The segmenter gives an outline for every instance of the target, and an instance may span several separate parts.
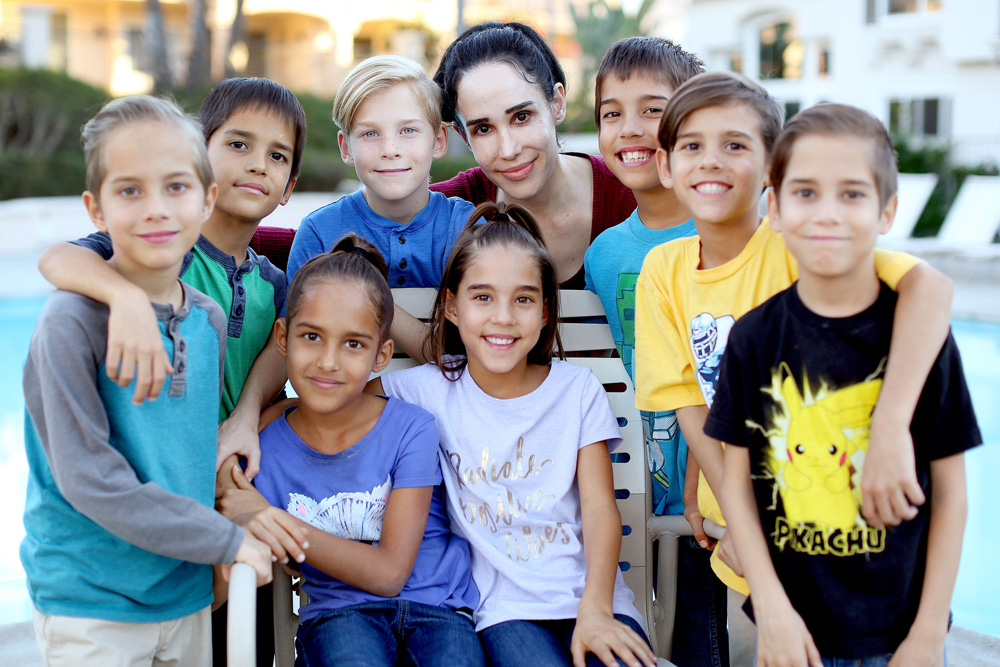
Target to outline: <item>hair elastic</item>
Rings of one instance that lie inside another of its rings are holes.
[[[510,218],[508,214],[504,212],[497,210],[493,216],[493,220],[495,221],[510,222]]]
[[[349,252],[353,254],[356,254],[362,257],[367,261],[369,257],[369,252],[363,248],[357,247],[353,247]]]

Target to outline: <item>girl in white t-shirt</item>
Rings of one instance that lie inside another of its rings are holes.
[[[465,537],[472,548],[472,573],[482,596],[474,618],[490,665],[654,665],[656,660],[643,631],[643,620],[617,567],[622,527],[615,500],[609,451],[621,442],[617,423],[603,388],[589,369],[551,358],[557,349],[562,357],[557,331],[558,287],[554,264],[527,209],[488,203],[477,208],[470,220],[487,219],[486,224],[468,226],[453,248],[433,312],[427,355],[435,363],[387,374],[371,382],[368,390],[401,398],[434,413],[441,435],[440,454],[453,530]]]

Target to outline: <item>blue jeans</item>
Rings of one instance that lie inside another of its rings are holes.
[[[686,536],[678,540],[677,598],[671,661],[685,667],[728,667],[730,660],[727,633],[727,588],[713,572],[710,563],[711,552],[701,547],[694,537]]]
[[[479,633],[487,663],[492,667],[515,667],[560,666],[571,667],[573,663],[570,647],[576,619],[558,620],[514,620],[504,622],[488,627]],[[636,621],[625,615],[615,614],[616,620],[626,624],[648,642],[644,630]],[[587,653],[587,667],[603,667],[603,663],[593,653]],[[626,667],[626,663],[618,660],[619,665]]]
[[[886,667],[892,657],[892,653],[859,659],[854,659],[830,657],[822,657],[822,662],[825,667]],[[947,667],[947,658],[945,653],[943,666]]]
[[[322,612],[299,626],[295,641],[297,656],[295,662],[296,667],[343,666],[358,667],[403,665],[417,667],[437,665],[444,667],[485,667],[483,653],[471,619],[464,614],[448,608],[395,599],[354,605],[340,609]]]

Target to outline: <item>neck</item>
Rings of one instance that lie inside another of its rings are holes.
[[[203,225],[202,235],[219,250],[234,257],[238,266],[247,260],[247,249],[259,222],[253,222],[234,217],[216,207],[208,221]]]
[[[549,367],[532,364],[528,364],[526,358],[513,369],[505,373],[498,374],[490,372],[470,357],[466,370],[482,391],[493,398],[502,399],[509,399],[527,395],[539,387],[549,372]]]
[[[115,253],[109,262],[123,277],[145,291],[151,302],[172,306],[176,312],[183,306],[183,289],[179,280],[180,263],[168,268],[159,270],[150,270],[143,268],[135,267]]]
[[[636,199],[639,218],[644,226],[653,230],[662,230],[671,228],[681,224],[690,219],[690,213],[678,200],[673,190],[658,185],[645,190],[632,190]]]
[[[700,260],[699,269],[711,269],[722,265],[736,258],[743,250],[757,229],[761,220],[755,206],[738,219],[717,223],[702,223],[696,218],[695,223],[700,241]]]
[[[377,214],[401,225],[406,225],[428,205],[430,194],[429,188],[424,187],[401,200],[383,200],[373,195],[367,188],[363,188],[363,195],[370,208]]]
[[[368,434],[375,425],[385,406],[386,400],[372,395],[362,393],[332,413],[316,413],[303,403],[288,415],[288,424],[303,441],[311,448],[322,453],[331,454],[342,452],[356,444]]]
[[[799,298],[808,309],[822,317],[839,318],[855,315],[867,309],[877,300],[881,287],[872,261],[866,263],[865,270],[842,276],[828,277],[818,275],[799,269],[799,279],[796,288]]]

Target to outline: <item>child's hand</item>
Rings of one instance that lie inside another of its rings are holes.
[[[283,564],[287,563],[290,557],[299,563],[304,562],[306,557],[305,551],[309,546],[306,536],[306,532],[291,515],[284,511],[274,507],[268,508],[237,518],[236,521],[270,548],[273,560]]]
[[[684,516],[693,530],[694,536],[701,547],[708,550],[713,550],[715,547],[715,541],[707,535],[704,529],[704,517],[701,515],[696,499],[693,504],[685,504]]]
[[[586,652],[593,652],[607,667],[617,667],[618,663],[615,656],[634,667],[650,666],[655,667],[657,659],[649,645],[634,630],[617,620],[609,613],[580,611],[575,626],[571,642],[571,651],[573,658],[574,667],[586,667]]]
[[[246,477],[251,480],[259,471],[260,451],[258,431],[259,415],[246,416],[234,411],[229,418],[219,424],[218,431],[217,470],[221,467],[230,456],[237,455],[243,456],[247,460]]]
[[[250,532],[245,530],[243,540],[236,555],[235,562],[245,563],[253,567],[257,575],[257,586],[263,586],[272,580],[271,554],[266,544],[255,538]],[[221,571],[224,580],[228,582],[231,566],[222,566]]]
[[[108,326],[108,344],[106,358],[106,375],[122,387],[126,387],[135,379],[136,383],[133,399],[134,405],[140,405],[146,399],[155,400],[161,392],[167,374],[173,373],[173,368],[164,348],[157,319],[148,297],[142,290],[125,292],[110,304]]]
[[[917,507],[926,501],[916,477],[914,452],[912,438],[907,424],[900,424],[878,418],[877,407],[871,423],[870,439],[862,475],[862,513],[867,522],[879,530],[888,525],[898,525],[901,521],[913,519],[917,513]]]
[[[756,666],[763,667],[823,667],[821,657],[809,632],[799,615],[785,598],[784,602],[763,610],[754,609],[758,628]]]
[[[911,627],[911,631],[897,649],[890,660],[888,667],[942,667],[944,660],[945,641],[943,637],[938,638],[922,633],[914,633]]]
[[[736,575],[742,577],[744,576],[730,532],[726,530],[716,548],[718,552],[720,560],[726,565],[731,568]]]
[[[230,472],[237,488],[225,488],[220,492],[217,486],[216,509],[232,521],[241,516],[264,509],[271,506],[266,499],[250,484],[239,465],[235,464]]]

